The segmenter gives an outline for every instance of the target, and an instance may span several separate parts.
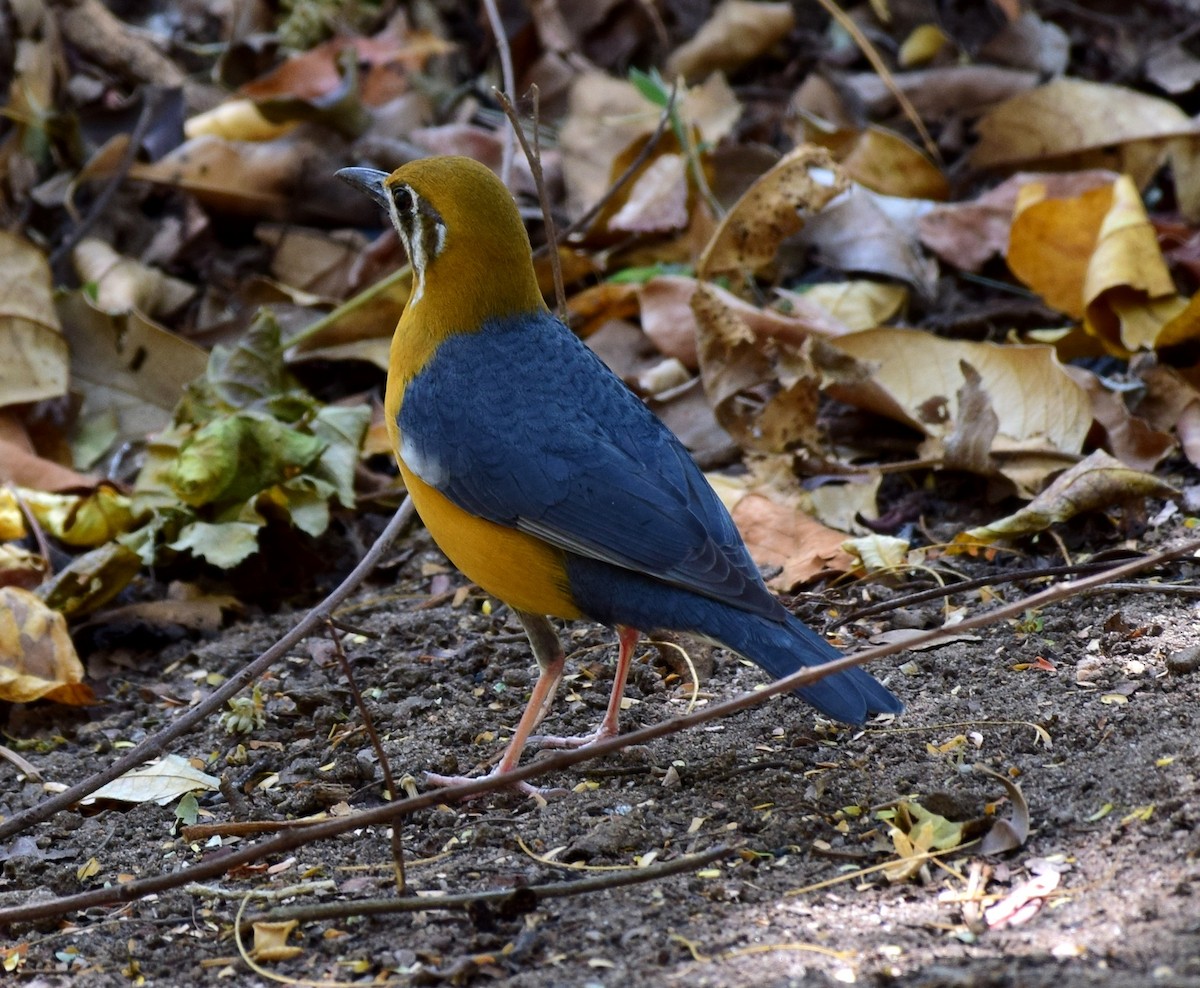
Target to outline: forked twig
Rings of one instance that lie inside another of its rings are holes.
[[[391,822],[419,810],[498,789],[617,752],[624,747],[641,744],[730,715],[826,677],[908,649],[928,646],[946,638],[1020,616],[1025,610],[1054,603],[1110,581],[1200,551],[1200,539],[1193,539],[1167,550],[1114,567],[1108,571],[1054,586],[1029,598],[968,618],[951,628],[929,631],[906,641],[872,648],[797,672],[737,698],[615,737],[520,766],[501,777],[485,777],[455,786],[442,788],[347,816],[324,821],[280,835],[213,860],[202,861],[175,872],[41,902],[0,909],[0,927],[15,923],[34,921],[100,905],[128,902],[191,882],[214,877],[239,866],[354,829]]]
[[[168,751],[170,744],[190,731],[265,672],[297,643],[314,632],[375,568],[386,549],[413,517],[414,511],[410,497],[406,499],[389,523],[349,576],[319,604],[307,613],[299,623],[256,659],[218,687],[213,693],[175,720],[145,739],[109,766],[65,790],[23,811],[0,823],[0,842],[71,806],[109,782]]]

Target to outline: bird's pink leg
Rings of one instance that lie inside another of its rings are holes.
[[[639,630],[626,626],[617,626],[619,651],[612,690],[604,717],[594,732],[578,736],[538,736],[529,738],[544,747],[573,748],[581,747],[616,736],[619,732],[619,717],[624,690],[632,662],[633,654],[640,636]]]
[[[511,739],[496,767],[488,774],[487,778],[500,777],[514,770],[532,733],[548,713],[563,675],[564,657],[560,642],[550,622],[543,616],[517,611],[517,615],[524,626],[540,671],[530,698]],[[476,780],[463,776],[448,776],[426,773],[426,780],[434,786],[453,786]],[[525,794],[544,796],[557,790],[544,790],[525,782],[517,782],[510,785]]]

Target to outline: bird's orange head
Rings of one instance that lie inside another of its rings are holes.
[[[532,264],[529,240],[514,201],[505,187],[489,168],[467,157],[447,156],[416,160],[389,174],[366,168],[343,168],[338,175],[372,196],[389,216],[408,252],[414,275],[413,289],[398,330],[443,336],[477,331],[488,319],[545,309]]]

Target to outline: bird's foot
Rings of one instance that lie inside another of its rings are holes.
[[[592,745],[616,736],[619,731],[609,728],[606,724],[602,724],[595,730],[582,735],[567,736],[545,735],[539,735],[529,738],[529,742],[536,743],[542,748],[561,749],[577,749]]]
[[[497,789],[511,789],[541,801],[567,794],[567,790],[555,787],[540,788],[523,781],[507,781],[503,778],[508,772],[496,769],[484,776],[476,777],[443,775],[434,773],[425,773],[426,782],[435,787],[444,788],[474,783],[484,780],[500,780]],[[482,797],[490,789],[461,797],[464,801]]]

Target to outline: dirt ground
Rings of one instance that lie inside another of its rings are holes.
[[[823,723],[795,698],[777,698],[741,715],[546,779],[576,791],[542,805],[510,793],[417,814],[403,828],[411,884],[416,890],[467,893],[595,877],[729,843],[738,853],[699,872],[532,904],[532,910],[489,908],[304,923],[291,937],[298,956],[267,966],[296,983],[574,985],[1139,985],[1200,986],[1200,675],[1178,652],[1200,642],[1194,595],[1123,591],[1085,597],[950,646],[901,656],[875,669],[908,704],[903,716],[853,729]],[[529,653],[513,618],[475,593],[452,596],[460,581],[419,530],[400,544],[394,583],[374,583],[343,616],[375,638],[352,639],[349,657],[396,774],[470,770],[497,750],[518,718],[533,678]],[[333,883],[284,904],[390,894],[386,833],[370,827],[212,883],[7,933],[3,942],[28,945],[15,984],[265,984],[238,958],[230,927],[241,897],[254,890]],[[175,749],[230,782],[237,806],[217,792],[200,798],[201,822],[296,818],[344,803],[357,810],[380,803],[379,767],[338,668],[304,646],[261,683],[267,724],[238,736],[213,721]],[[73,783],[175,715],[274,641],[295,616],[242,621],[210,640],[96,648],[88,665],[107,702],[84,712],[50,705],[3,710],[6,737],[39,741],[22,749],[49,782]],[[173,806],[63,813],[3,848],[0,905],[75,892],[178,868],[220,851],[179,837]],[[953,819],[1010,813],[1001,784],[968,769],[977,761],[1016,779],[1029,803],[1033,829],[1023,849],[990,860],[989,904],[1039,873],[1060,872],[1057,888],[1022,923],[973,935],[964,923],[962,901],[976,856],[955,853],[904,882],[852,871],[897,857],[877,808],[906,797]],[[604,630],[581,624],[568,630],[570,675],[548,726],[571,734],[593,726],[603,708],[615,646]],[[631,678],[627,728],[680,713],[688,698],[655,648],[644,648]],[[759,670],[719,652],[702,684],[701,703],[729,697],[762,681]],[[843,644],[891,627],[930,627],[942,619],[936,601],[843,628]],[[1,762],[0,816],[41,799],[43,789]],[[811,619],[914,588],[866,586],[800,608]],[[1036,565],[1034,555],[1002,554],[990,563],[946,560],[943,569],[971,576]],[[1112,529],[1095,520],[1066,544],[1072,553],[1120,546]],[[1138,548],[1187,534],[1178,517],[1138,535]],[[1194,586],[1196,565],[1182,562],[1151,578]],[[966,593],[955,604],[978,610],[980,596]],[[1034,589],[996,585],[1004,599]]]

